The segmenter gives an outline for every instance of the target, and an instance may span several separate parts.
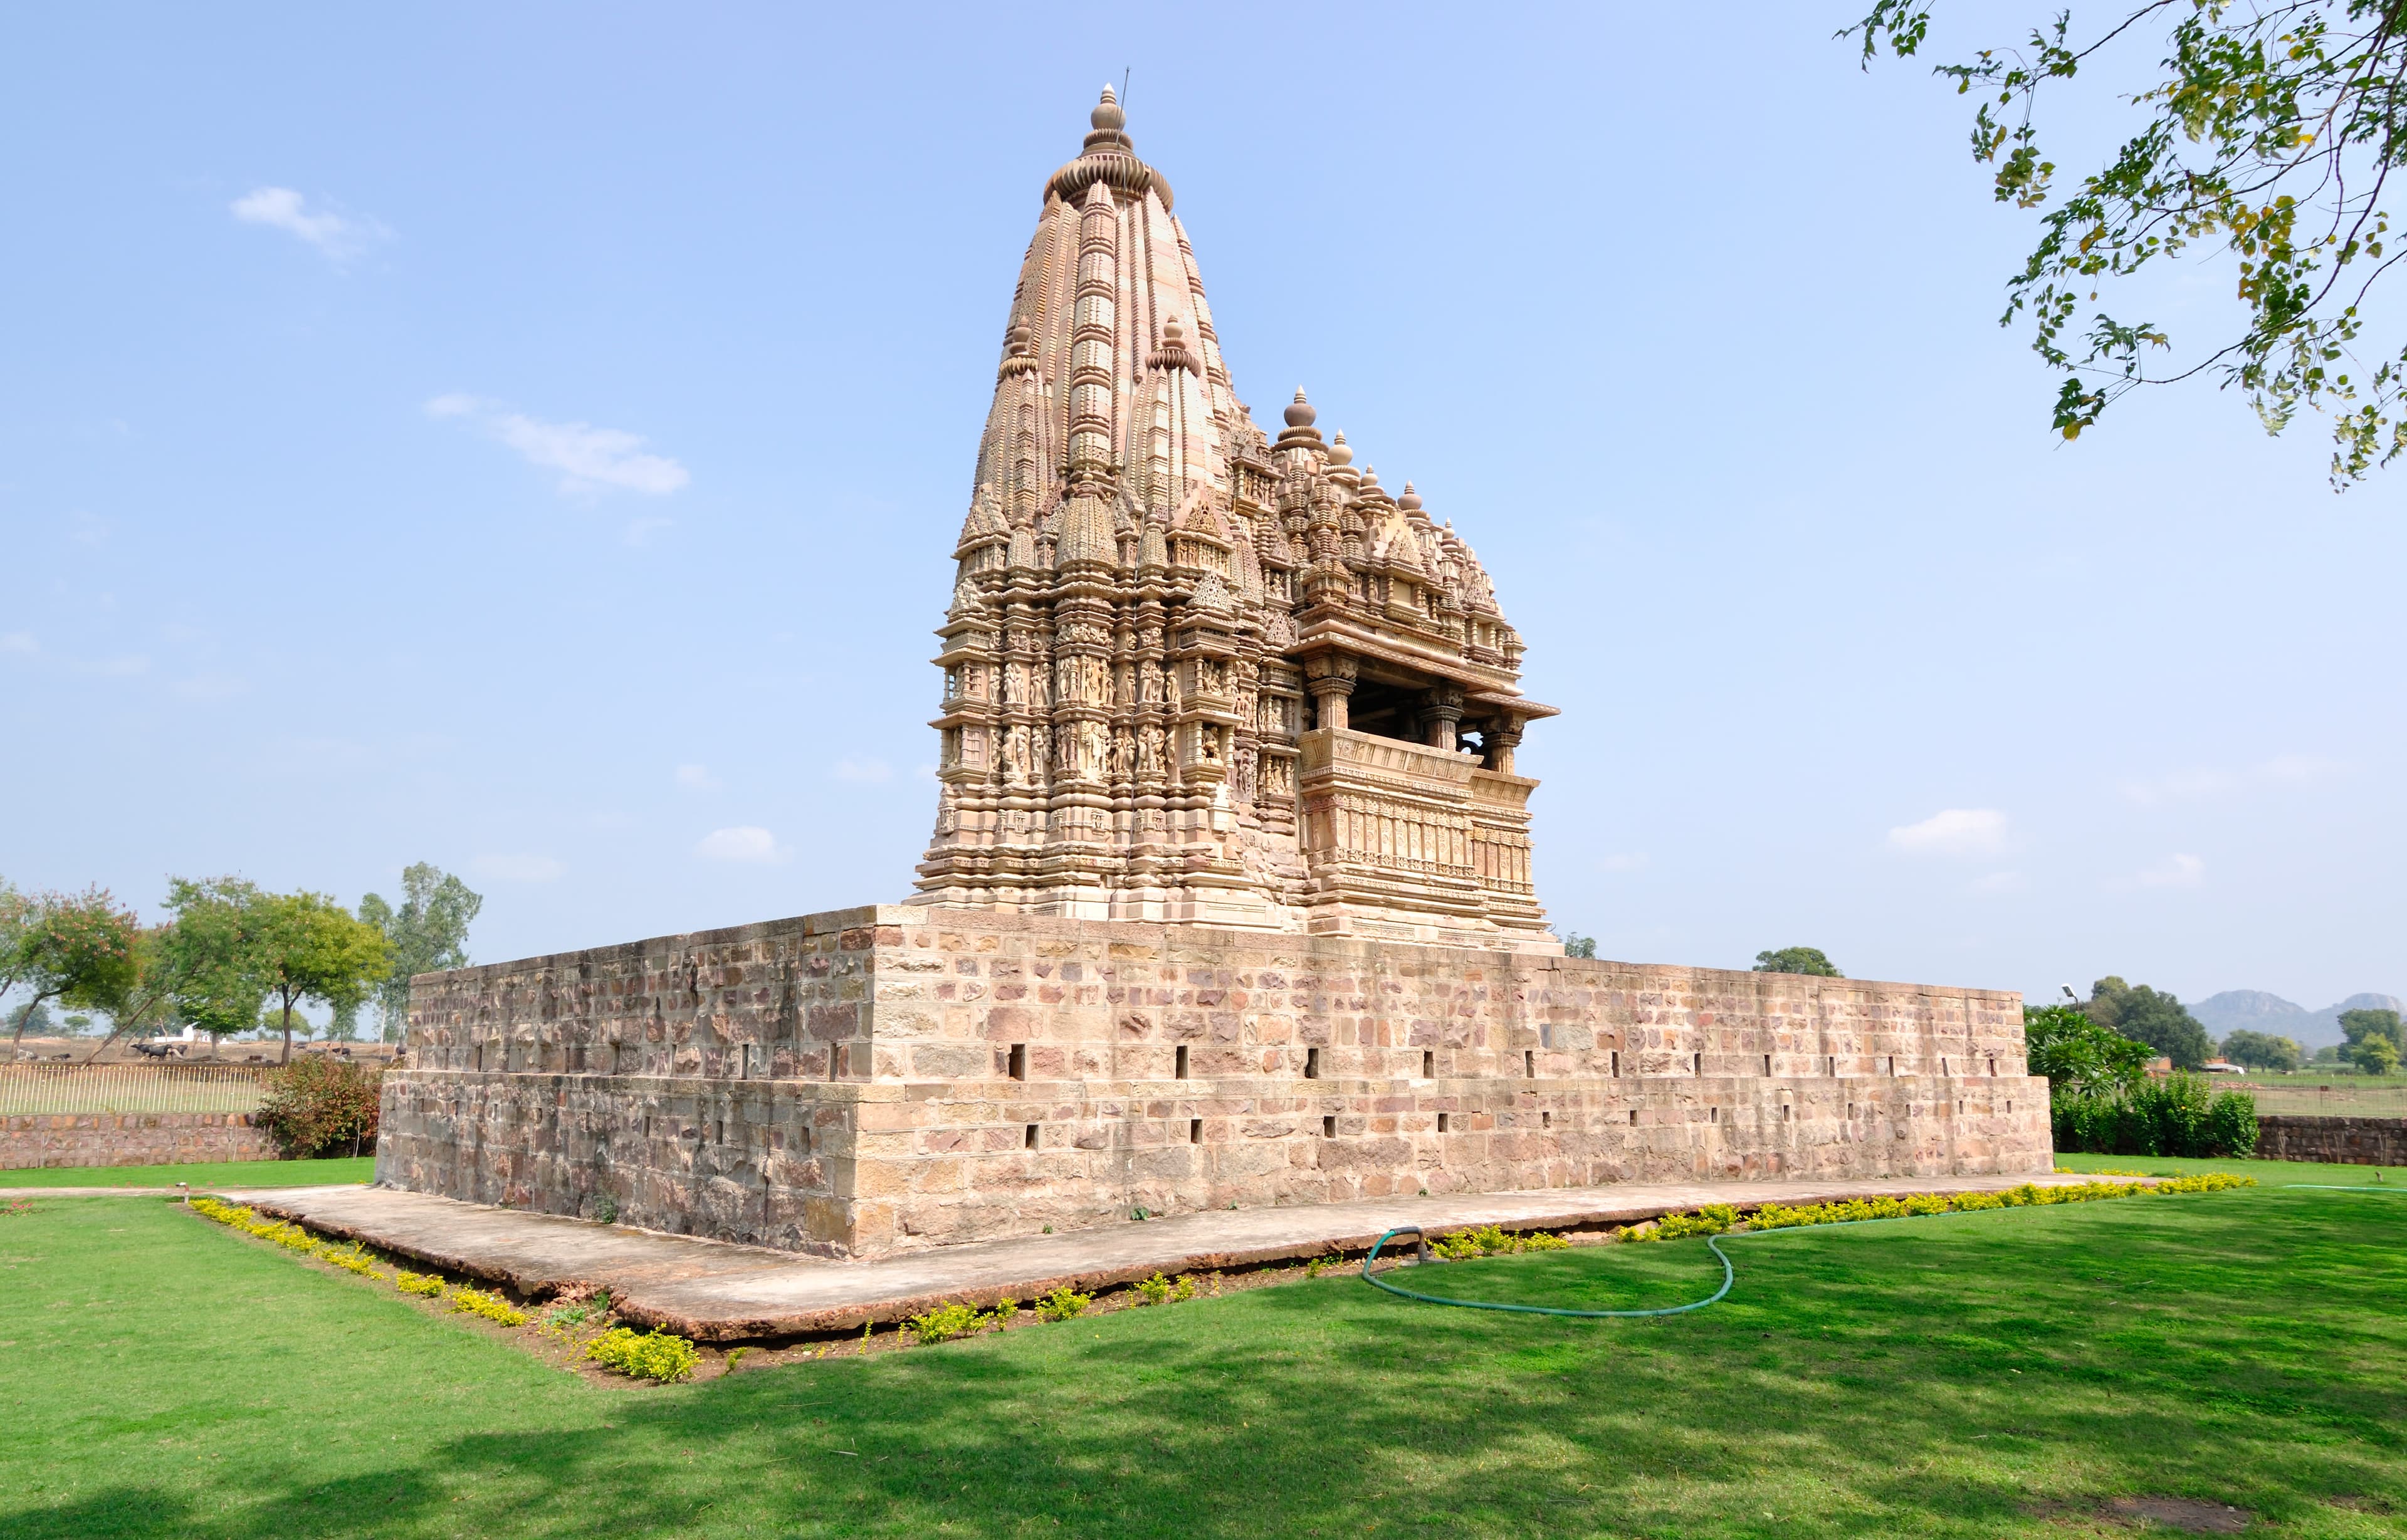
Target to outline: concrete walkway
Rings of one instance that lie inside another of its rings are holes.
[[[606,1285],[623,1317],[702,1340],[723,1341],[846,1330],[899,1319],[950,1301],[984,1305],[1007,1295],[1024,1302],[1064,1284],[1083,1290],[1146,1278],[1365,1250],[1382,1231],[1407,1223],[1447,1228],[1476,1224],[1554,1229],[1629,1223],[1706,1204],[1810,1203],[1867,1196],[2001,1191],[2030,1181],[2044,1186],[2078,1184],[2087,1176],[2044,1175],[1892,1179],[1639,1184],[1491,1194],[1403,1198],[1235,1211],[1206,1211],[1069,1233],[958,1245],[869,1262],[840,1262],[360,1186],[225,1191],[223,1195],[341,1238],[355,1238],[456,1275],[506,1282],[531,1295],[571,1284]]]

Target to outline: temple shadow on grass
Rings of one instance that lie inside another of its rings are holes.
[[[1659,1321],[1567,1322],[1411,1305],[1342,1278],[1032,1331],[946,1348],[758,1372],[668,1391],[607,1392],[593,1424],[442,1437],[371,1469],[292,1480],[208,1513],[156,1473],[7,1524],[15,1535],[562,1534],[1998,1534],[2043,1531],[2047,1503],[2082,1507],[2109,1493],[2165,1493],[2229,1502],[2312,1534],[2330,1495],[2407,1504],[2399,1476],[2401,1345],[2389,1326],[2407,1222],[2300,1192],[2026,1210],[1736,1243],[1740,1287],[1716,1309]],[[1719,1277],[1700,1242],[1468,1263],[1438,1270],[1452,1290],[1497,1298],[1664,1303]]]

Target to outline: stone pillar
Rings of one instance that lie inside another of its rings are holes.
[[[1309,659],[1306,665],[1306,686],[1315,698],[1318,728],[1346,729],[1347,725],[1347,702],[1358,681],[1359,664],[1355,658],[1340,654],[1324,653]]]
[[[1456,750],[1458,725],[1464,712],[1464,701],[1461,690],[1451,684],[1439,684],[1426,692],[1421,716],[1426,744],[1447,753]]]
[[[1491,727],[1483,736],[1488,750],[1488,769],[1498,774],[1515,775],[1515,751],[1523,735],[1523,723],[1507,719]]]

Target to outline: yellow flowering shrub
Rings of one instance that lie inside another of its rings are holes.
[[[444,1291],[445,1286],[440,1277],[403,1270],[398,1273],[394,1280],[397,1289],[406,1293],[428,1297],[440,1296]]]
[[[450,1311],[457,1313],[470,1313],[509,1327],[522,1326],[529,1318],[527,1313],[513,1306],[501,1295],[463,1286],[454,1291],[449,1302]]]
[[[630,1376],[665,1383],[689,1377],[699,1362],[699,1352],[690,1340],[656,1331],[642,1334],[623,1326],[602,1334],[587,1345],[585,1357]]]

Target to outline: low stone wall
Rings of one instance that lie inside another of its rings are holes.
[[[1644,1181],[2036,1173],[2050,1170],[2046,1085],[2027,1071],[2015,993],[1678,967],[1321,936],[882,905],[415,978],[406,1064],[385,1077],[377,1180],[411,1191],[821,1254],[855,1257],[1203,1209]]]
[[[2269,1115],[2258,1117],[2257,1159],[2376,1165],[2407,1165],[2407,1119],[2361,1117]]]
[[[95,1167],[273,1160],[278,1152],[264,1130],[255,1126],[250,1114],[192,1113],[13,1116],[0,1119],[0,1170],[53,1167]]]

